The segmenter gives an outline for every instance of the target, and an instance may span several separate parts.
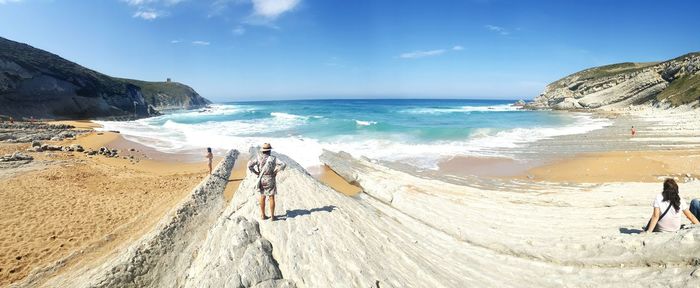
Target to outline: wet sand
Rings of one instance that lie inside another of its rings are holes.
[[[249,158],[249,154],[243,154],[242,152],[239,156],[236,162],[235,162],[233,170],[229,179],[229,182],[224,191],[224,199],[228,202],[232,199],[235,192],[238,188],[240,184],[247,174],[247,163]]]
[[[439,173],[448,175],[463,176],[494,177],[506,177],[523,175],[524,172],[543,163],[542,161],[518,161],[510,158],[490,157],[474,157],[458,156],[438,163]]]
[[[362,192],[362,188],[356,185],[349,183],[326,165],[311,167],[307,169],[311,175],[322,183],[345,195],[350,196],[354,196]]]
[[[633,151],[619,151],[581,154],[574,157],[531,169],[519,177],[530,175],[533,179],[553,182],[596,183],[619,182],[659,182],[668,177],[674,177],[681,180],[700,177],[700,150],[691,149],[685,150]]]

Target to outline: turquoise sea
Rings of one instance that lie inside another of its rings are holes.
[[[438,162],[453,156],[497,156],[517,158],[509,149],[523,150],[543,139],[592,131],[610,125],[609,121],[584,114],[543,111],[525,111],[511,105],[515,101],[491,100],[310,100],[218,103],[206,109],[170,112],[163,116],[124,122],[100,121],[105,130],[119,130],[126,138],[165,152],[174,152],[211,147],[219,150],[235,148],[245,152],[249,146],[270,142],[276,151],[286,154],[308,167],[319,164],[318,157],[323,149],[348,152],[354,155],[389,161],[396,161],[427,169],[436,169]]]

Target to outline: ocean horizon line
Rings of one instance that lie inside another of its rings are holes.
[[[405,101],[465,101],[488,102],[516,102],[521,100],[526,101],[530,101],[533,99],[491,99],[469,98],[302,98],[298,99],[282,99],[276,100],[272,99],[258,100],[240,100],[212,101],[212,104],[220,104],[243,103],[253,103],[276,102],[290,102],[313,101],[386,101],[390,100]]]

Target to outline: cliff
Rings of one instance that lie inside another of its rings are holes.
[[[561,110],[572,109],[620,108],[635,105],[653,105],[657,107],[675,107],[681,105],[688,105],[697,107],[700,96],[700,52],[696,52],[663,62],[637,63],[622,63],[592,68],[575,73],[549,84],[541,94],[526,106],[535,109],[557,109]]]
[[[93,118],[141,118],[160,114],[156,109],[169,108],[193,108],[211,103],[206,99],[200,96],[191,88],[183,84],[166,82],[152,82],[115,78],[86,68],[46,51],[0,37],[0,115],[9,115],[17,118],[24,117],[88,119]]]
[[[147,104],[155,106],[158,110],[169,109],[191,109],[201,107],[212,103],[201,96],[192,88],[183,84],[175,82],[151,82],[128,79],[118,79],[124,82],[139,87],[143,96]]]

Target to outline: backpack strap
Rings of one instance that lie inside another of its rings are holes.
[[[668,207],[662,215],[660,216],[658,221],[657,222],[659,221],[665,216],[672,206],[672,205],[669,200],[669,205]]]

